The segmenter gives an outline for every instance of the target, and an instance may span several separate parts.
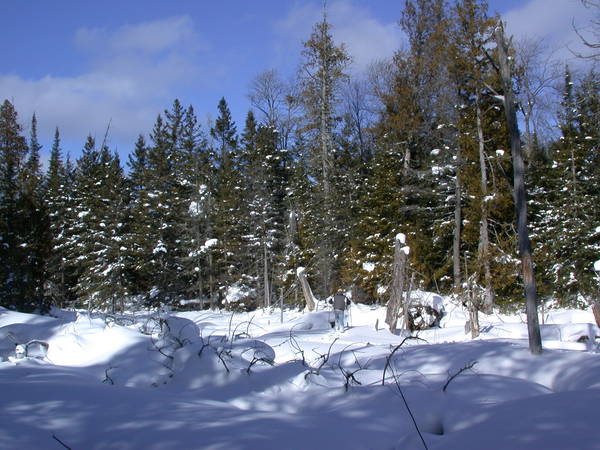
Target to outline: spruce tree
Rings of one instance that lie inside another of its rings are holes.
[[[144,243],[142,246],[145,259],[140,268],[143,276],[151,282],[151,297],[154,304],[166,303],[171,304],[176,301],[177,294],[175,285],[178,281],[177,267],[176,242],[177,238],[176,221],[172,207],[175,179],[173,171],[173,144],[178,142],[172,133],[175,124],[164,121],[160,114],[157,119],[150,137],[151,144],[148,150],[148,181],[146,197],[146,202],[141,205],[145,210],[143,220],[148,224],[141,237]]]
[[[339,100],[339,91],[341,83],[346,77],[345,69],[351,60],[343,46],[336,46],[331,33],[331,26],[324,13],[322,21],[316,24],[310,37],[304,44],[301,78],[302,94],[305,111],[305,123],[304,128],[308,135],[308,140],[310,151],[310,175],[316,181],[315,188],[318,193],[316,208],[320,211],[316,214],[315,232],[316,240],[310,244],[315,246],[317,262],[316,266],[321,281],[314,290],[323,296],[329,295],[338,276],[336,258],[345,243],[343,237],[336,232],[337,205],[335,191],[336,187],[333,183],[334,151],[334,136],[337,127],[336,110]]]
[[[243,248],[244,244],[243,236],[247,234],[243,218],[245,214],[244,187],[240,169],[240,162],[235,123],[232,121],[228,106],[223,98],[218,104],[219,114],[211,133],[216,145],[216,172],[212,185],[212,206],[209,219],[210,225],[208,234],[213,244],[208,251],[209,263],[209,290],[212,302],[223,300],[228,289],[236,283],[242,288],[247,288],[250,283],[243,263],[237,259],[244,254]]]
[[[599,113],[598,78],[594,72],[583,78],[579,84],[574,81],[568,67],[565,74],[560,116],[561,137],[550,148],[550,160],[535,171],[536,188],[533,198],[534,229],[533,238],[537,250],[536,260],[541,272],[543,292],[547,295],[555,295],[564,305],[579,305],[581,299],[580,295],[593,296],[596,288],[593,271],[591,266],[600,245],[600,237],[597,231],[600,215],[597,198],[597,186],[599,181],[598,154],[599,131],[597,118]]]
[[[518,277],[514,262],[515,235],[512,230],[514,221],[511,181],[512,165],[502,112],[494,95],[501,90],[498,74],[487,54],[489,45],[497,20],[487,16],[487,3],[476,0],[462,0],[456,4],[452,11],[452,25],[449,51],[451,63],[449,69],[451,80],[457,95],[456,108],[456,143],[460,164],[456,164],[456,177],[460,178],[461,188],[461,204],[462,220],[460,232],[462,282],[479,304],[478,308],[490,311],[495,302],[496,294],[501,301],[511,300],[516,293],[514,279]]]
[[[206,137],[198,124],[193,107],[189,106],[185,112],[182,128],[181,153],[181,180],[183,208],[182,213],[182,219],[179,225],[182,251],[180,264],[182,268],[181,275],[184,281],[185,293],[187,297],[203,300],[208,297],[207,284],[209,272],[206,243],[208,239],[208,220],[211,201],[209,185],[211,174],[214,169],[212,165]]]
[[[7,307],[12,307],[21,310],[31,310],[32,306],[24,295],[27,290],[27,280],[24,271],[25,257],[22,244],[25,244],[20,226],[22,222],[19,211],[22,190],[21,179],[28,149],[26,140],[22,135],[22,127],[19,123],[17,113],[13,105],[6,99],[0,107],[0,258],[3,262],[0,268],[0,305]]]
[[[71,263],[77,266],[77,283],[75,289],[79,302],[88,308],[114,312],[123,309],[125,297],[128,293],[126,276],[124,239],[127,207],[127,192],[124,175],[117,155],[113,155],[105,144],[98,150],[94,138],[88,136],[82,155],[78,160],[75,175],[75,187],[74,191],[76,218],[73,226],[69,248]]]
[[[68,270],[67,257],[63,244],[67,233],[68,218],[69,214],[68,208],[71,185],[62,155],[59,129],[56,127],[45,183],[45,197],[49,223],[50,243],[50,249],[45,268],[48,281],[48,289],[46,293],[52,303],[60,307],[65,307],[69,304],[71,288],[73,284],[72,273]]]
[[[46,280],[44,266],[50,248],[47,212],[43,196],[43,179],[39,153],[42,147],[39,143],[37,135],[37,119],[34,113],[31,124],[28,158],[23,168],[21,193],[18,204],[19,228],[23,261],[22,271],[24,283],[24,290],[23,295],[27,301],[41,310],[45,310],[48,306],[45,301],[44,290],[44,284]]]
[[[249,111],[242,139],[243,170],[247,195],[247,241],[249,253],[248,259],[254,269],[252,274],[257,286],[257,297],[261,298],[263,306],[270,306],[273,295],[283,284],[283,254],[285,243],[286,194],[289,181],[289,170],[290,164],[288,152],[279,148],[280,141],[277,130],[273,126],[256,124],[253,113]]]

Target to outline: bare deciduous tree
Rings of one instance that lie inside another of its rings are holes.
[[[523,122],[525,129],[525,154],[530,159],[534,150],[534,141],[550,137],[556,131],[551,119],[556,101],[556,84],[560,77],[560,63],[552,58],[552,53],[542,39],[526,39],[515,43],[516,54],[517,80],[520,107],[523,117]]]
[[[587,8],[595,12],[595,16],[591,19],[588,27],[582,28],[577,26],[573,20],[572,25],[574,30],[584,45],[593,51],[592,53],[584,55],[583,53],[572,52],[578,57],[587,59],[600,60],[600,0],[581,0],[581,3]]]
[[[300,97],[296,91],[294,83],[284,81],[276,71],[272,69],[264,72],[255,77],[250,84],[248,97],[253,107],[257,109],[260,114],[259,120],[269,126],[276,128],[279,134],[280,142],[280,146],[287,149],[290,143],[290,139],[299,121],[298,117],[301,109]]]

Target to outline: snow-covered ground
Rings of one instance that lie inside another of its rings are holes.
[[[481,315],[482,335],[474,341],[463,331],[467,313],[446,299],[431,297],[431,302],[443,301],[447,313],[439,328],[418,333],[418,340],[391,334],[384,325],[385,308],[352,305],[350,328],[341,334],[331,331],[329,311],[284,311],[282,323],[280,310],[235,314],[224,312],[140,313],[127,317],[54,310],[54,317],[30,315],[0,309],[0,448],[5,449],[205,449],[600,449],[598,410],[600,403],[600,359],[595,338],[599,334],[590,311],[556,310],[546,313],[542,330],[544,353],[537,357],[529,354],[524,316]],[[30,356],[17,360],[14,345],[36,340],[48,343],[47,355],[39,344],[29,345]]]

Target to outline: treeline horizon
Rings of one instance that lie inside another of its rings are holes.
[[[42,169],[35,114],[27,138],[13,103],[5,99],[0,109],[0,305],[25,311],[46,310],[52,305],[116,311],[128,307],[182,306],[181,300],[197,299],[209,306],[245,310],[280,302],[299,304],[303,302],[296,271],[302,266],[317,297],[324,298],[337,289],[351,290],[355,302],[384,303],[389,296],[395,236],[405,234],[409,248],[409,286],[457,295],[483,306],[523,307],[523,291],[515,225],[511,154],[502,102],[503,92],[492,35],[499,19],[488,15],[484,1],[460,0],[450,8],[443,0],[426,1],[408,0],[399,22],[410,42],[390,60],[373,65],[367,80],[347,75],[351,58],[343,45],[335,45],[330,24],[323,17],[305,42],[297,78],[287,83],[273,69],[264,72],[251,81],[249,96],[252,107],[239,130],[223,97],[217,106],[217,119],[206,129],[200,126],[194,108],[175,99],[170,107],[159,114],[150,133],[140,135],[126,162],[103,141],[88,136],[77,160],[65,159],[57,127],[46,171]],[[594,69],[576,76],[566,66],[556,70],[540,59],[535,45],[511,47],[515,90],[519,103],[521,142],[526,158],[530,229],[539,297],[556,299],[561,305],[581,306],[598,291],[592,263],[600,257],[600,202],[597,188],[600,180],[600,80]],[[560,96],[547,94],[558,87]]]

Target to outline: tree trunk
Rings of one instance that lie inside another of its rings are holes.
[[[475,305],[475,301],[474,298],[471,298],[469,310],[471,338],[474,339],[478,337],[480,333],[480,328],[479,321],[478,310]],[[470,294],[473,295],[473,293]]]
[[[307,279],[303,268],[298,268],[297,275],[301,284],[306,303],[307,307],[310,312],[314,311],[316,306],[315,299]]]
[[[413,289],[414,283],[415,273],[413,270],[410,280],[408,288],[406,292],[404,304],[402,308],[403,314],[403,323],[404,323],[403,327],[406,331],[411,329],[410,320],[410,316],[409,312],[411,304],[411,294]]]
[[[525,290],[529,343],[531,353],[537,355],[542,353],[542,345],[539,321],[537,313],[537,301],[536,286],[527,223],[527,207],[524,174],[525,170],[516,113],[512,84],[511,71],[508,53],[508,47],[505,40],[503,27],[500,23],[495,31],[501,77],[504,89],[504,105],[510,139],[513,162],[514,180],[514,196],[517,219],[518,242]]]
[[[592,306],[592,310],[597,326],[600,327],[600,302],[596,300],[597,301],[593,301]]]
[[[269,275],[268,254],[266,242],[263,242],[263,272],[264,294],[264,307],[266,308],[270,307],[270,288]]]
[[[213,260],[212,253],[209,249],[208,264],[209,262],[209,287],[210,307],[213,311],[216,307],[216,303],[214,295],[214,288],[215,280],[214,282],[213,264]]]
[[[403,303],[403,294],[406,264],[408,251],[406,247],[403,247],[404,244],[399,236],[397,236],[395,242],[395,249],[393,269],[393,274],[390,298],[387,307],[385,320],[388,325],[391,332],[395,333],[397,324],[398,316]]]
[[[526,145],[525,152],[525,156],[531,160],[533,156],[533,137],[531,131],[531,119],[532,109],[531,105],[527,105],[527,107],[523,108],[523,112],[525,129],[525,139]]]
[[[484,268],[485,290],[483,309],[486,313],[491,313],[494,303],[494,295],[491,284],[491,274],[489,252],[488,210],[487,205],[487,168],[485,158],[485,151],[483,130],[481,118],[481,110],[479,102],[479,93],[477,97],[476,118],[479,148],[480,170],[481,194],[482,195],[481,206],[480,236],[479,241],[479,259]]]
[[[453,268],[454,288],[457,292],[460,288],[461,284],[460,255],[460,243],[462,219],[461,203],[462,191],[462,186],[460,173],[462,162],[462,155],[459,148],[457,156],[456,165],[455,196],[454,222],[453,245]]]
[[[195,250],[196,254],[196,266],[199,270],[194,270],[197,276],[196,285],[196,290],[199,302],[203,300],[203,294],[202,273],[201,268],[202,266],[200,254],[200,243],[202,238],[201,233],[200,226],[197,218],[194,224],[195,228],[196,248]],[[199,189],[198,185],[196,185],[197,193]]]

